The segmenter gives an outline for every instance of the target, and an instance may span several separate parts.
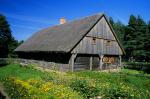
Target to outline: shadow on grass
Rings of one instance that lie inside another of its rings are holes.
[[[3,67],[8,65],[8,63],[4,63],[6,64],[0,64],[0,67]]]
[[[6,99],[6,95],[5,97],[1,92],[0,90],[0,99]]]
[[[129,67],[125,67],[123,68],[133,70],[142,71],[147,74],[150,74],[150,66],[146,68],[136,68],[132,66],[133,67],[131,67],[127,66]]]
[[[0,67],[4,67],[4,66],[8,65],[8,61],[5,59],[0,59]]]

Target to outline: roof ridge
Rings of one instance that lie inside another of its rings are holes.
[[[16,49],[14,50],[17,51],[23,51],[27,52],[38,51],[60,51],[69,52],[82,38],[96,23],[102,16],[104,14],[97,14],[93,15],[76,20],[61,25],[57,25],[43,29],[37,32],[33,35]]]
[[[105,14],[103,13],[96,13],[98,14],[94,14],[89,16],[85,16],[81,18],[73,20],[69,22],[63,23],[65,24],[60,24],[54,26],[59,26],[69,23],[73,23],[71,22],[77,21],[84,20],[84,19],[92,17],[97,15],[101,16]]]

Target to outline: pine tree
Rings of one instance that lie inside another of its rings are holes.
[[[132,59],[134,55],[134,52],[136,48],[135,44],[136,46],[136,35],[137,37],[136,30],[137,20],[135,16],[133,15],[131,15],[129,19],[128,25],[125,27],[124,44],[126,53],[126,59]]]
[[[143,19],[139,16],[137,18],[137,24],[135,26],[136,32],[135,30],[136,34],[136,39],[135,37],[136,41],[136,46],[135,44],[136,48],[134,52],[134,55],[138,61],[140,58],[141,61],[146,59],[144,59],[146,55],[145,52],[146,54],[146,50],[144,49],[144,45],[146,41],[146,36],[145,38],[146,34],[146,30],[147,26]]]
[[[134,27],[137,23],[136,20],[137,20],[135,16],[134,15],[130,15],[129,21],[128,24],[130,27]]]
[[[117,35],[117,36],[122,44],[125,42],[123,40],[125,31],[125,26],[119,21],[117,21],[114,25],[114,29]]]
[[[149,40],[150,36],[150,20],[147,25],[145,37],[144,47],[143,47],[145,51],[145,55],[146,61],[149,61],[150,59],[150,38]]]
[[[147,49],[149,45],[148,46],[149,42],[149,38],[148,33],[149,35],[149,30],[147,25],[146,23],[140,16],[136,17],[133,15],[131,15],[129,21],[128,26],[127,24],[126,29],[124,37],[124,42],[125,48],[127,55],[126,54],[127,58],[129,58],[130,60],[131,57],[135,59],[137,61],[148,61],[148,57],[149,53],[148,49]]]
[[[13,52],[14,48],[17,46],[17,42],[12,36],[11,32],[10,27],[6,19],[6,17],[0,14],[0,57],[8,57],[8,54]]]
[[[109,21],[112,26],[112,28],[115,23],[112,17],[109,17]]]
[[[109,21],[112,26],[114,30],[117,35],[117,36],[121,42],[122,43],[123,43],[123,39],[125,31],[125,25],[123,25],[120,21],[114,22],[113,18],[111,17],[110,16]]]
[[[150,36],[150,20],[146,25],[146,23],[142,18],[141,16],[137,16],[137,17],[133,15],[131,15],[129,19],[128,25],[126,25],[126,26],[119,21],[118,22],[114,22],[114,21],[110,16],[109,20],[119,39],[123,45],[123,48],[124,46],[126,52],[125,59],[127,60],[134,59],[136,61],[149,61],[150,59],[150,38],[149,40]]]

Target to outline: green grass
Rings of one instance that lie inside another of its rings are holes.
[[[123,69],[119,72],[112,72],[108,73],[104,72],[88,71],[76,72],[72,74],[74,74],[81,77],[95,79],[96,81],[100,81],[100,83],[110,83],[115,85],[119,85],[119,83],[123,83],[131,85],[138,88],[144,88],[150,90],[150,75],[148,74],[144,74],[143,72],[134,70]]]
[[[100,96],[103,98],[116,98],[120,97],[125,98],[130,98],[145,99],[149,99],[150,97],[150,74],[144,74],[144,72],[134,70],[122,69],[118,72],[104,72],[92,71],[88,71],[72,72],[74,73],[68,72],[69,73],[55,71],[43,72],[40,71],[35,69],[34,70],[34,66],[22,67],[16,64],[9,64],[9,65],[1,67],[0,68],[0,82],[5,82],[6,77],[15,77],[15,78],[20,80],[20,82],[24,82],[28,84],[30,84],[28,80],[34,80],[39,83],[33,84],[29,85],[37,88],[38,89],[43,86],[46,82],[48,87],[51,82],[54,87],[51,88],[55,88],[58,89],[56,91],[60,88],[64,89],[66,93],[66,94],[73,95],[77,95],[81,97],[87,98],[91,97]],[[61,86],[57,88],[56,88],[57,86]],[[57,95],[60,96],[62,95]]]
[[[29,68],[25,67],[21,67],[17,64],[9,64],[9,65],[1,67],[0,68],[0,80],[2,81],[5,77],[12,76],[17,77],[23,79],[28,79],[32,78],[37,79],[41,79],[41,77],[46,73],[43,73],[39,71]]]

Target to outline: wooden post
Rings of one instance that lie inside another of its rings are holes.
[[[74,54],[72,54],[71,61],[71,70],[73,73],[74,69]]]
[[[93,59],[92,55],[90,58],[90,70],[92,70],[92,66],[93,62],[92,64]]]
[[[121,65],[122,61],[121,63],[122,59],[121,55],[119,55],[119,64],[120,68],[122,64]]]
[[[104,55],[99,55],[100,59],[100,64],[99,62],[100,66],[100,70],[102,70],[103,61],[102,60]]]
[[[72,53],[71,60],[70,59],[71,70],[73,73],[74,69],[74,61],[77,54]]]

